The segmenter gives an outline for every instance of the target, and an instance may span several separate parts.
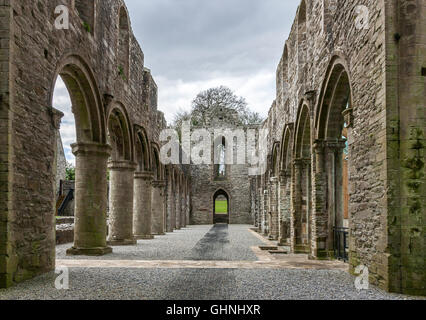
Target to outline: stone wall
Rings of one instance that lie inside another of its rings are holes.
[[[234,165],[226,164],[226,177],[222,178],[217,178],[215,174],[215,165],[211,164],[195,165],[190,165],[191,188],[192,198],[190,224],[212,224],[214,221],[214,197],[216,192],[223,190],[229,196],[229,223],[234,224],[253,224],[254,220],[251,211],[251,198],[249,172],[248,173],[249,166],[245,164],[238,164],[234,157]],[[228,130],[242,130],[246,140],[246,128],[235,125],[235,117],[229,111],[227,114],[211,116],[207,121],[210,124],[208,128],[204,128],[210,133],[211,143],[211,163],[215,163],[215,138],[215,131]],[[225,147],[232,145],[227,136],[225,139]],[[234,141],[234,155],[236,155],[236,146]],[[201,129],[194,126],[193,130]],[[241,146],[241,141],[237,142]]]
[[[159,132],[166,126],[164,115],[157,110],[157,87],[149,69],[144,68],[144,55],[133,34],[124,0],[105,0],[93,2],[94,6],[73,1],[58,0],[48,1],[15,0],[11,1],[0,1],[0,144],[0,286],[5,287],[53,269],[55,264],[55,191],[57,142],[55,134],[59,127],[61,114],[52,108],[52,96],[57,76],[61,75],[68,88],[76,117],[78,147],[73,148],[87,161],[109,154],[110,147],[105,146],[110,138],[107,132],[109,117],[111,112],[125,123],[123,137],[128,148],[125,152],[126,160],[134,161],[135,124],[146,131],[148,145],[145,150],[151,150],[151,143],[158,143]],[[102,195],[98,196],[102,204],[99,208],[106,206],[106,187],[96,185],[105,181],[106,165],[100,164],[96,166],[80,163],[80,169],[95,169],[100,171],[90,179],[98,179],[92,190],[102,190]],[[55,29],[55,8],[59,5],[69,6],[70,29]],[[79,187],[90,187],[87,182],[77,184],[76,192],[83,196],[96,196],[95,194],[78,191]],[[151,169],[150,155],[146,171]],[[81,180],[90,178],[76,174]],[[76,203],[76,212],[83,208]]]
[[[280,175],[290,175],[292,180],[291,195],[282,192],[281,197],[290,197],[291,224],[290,237],[292,250],[297,250],[298,232],[310,239],[308,251],[313,258],[328,258],[332,257],[332,230],[336,216],[344,207],[336,192],[341,192],[335,181],[342,178],[338,171],[342,143],[337,131],[345,121],[348,132],[349,159],[348,164],[349,257],[352,273],[357,265],[364,264],[370,269],[370,282],[390,291],[425,294],[424,253],[425,200],[424,193],[425,77],[425,7],[422,1],[410,0],[388,1],[384,0],[324,1],[305,0],[301,3],[277,70],[277,95],[264,126],[270,132],[268,150],[272,158],[274,144],[285,145],[284,135],[287,128],[291,128],[292,152],[280,155],[274,160],[280,162]],[[278,175],[270,164],[268,173],[262,180],[262,190],[269,189],[270,176]],[[298,225],[307,213],[306,226],[299,230]],[[339,100],[346,94],[342,91],[349,91],[349,100]],[[261,227],[268,218],[260,213]],[[285,208],[286,199],[281,198],[281,207]]]

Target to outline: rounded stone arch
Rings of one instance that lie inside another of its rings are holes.
[[[160,149],[157,143],[153,142],[151,144],[151,164],[152,170],[154,174],[154,179],[160,180],[164,180],[165,178],[165,169],[160,160]]]
[[[281,143],[280,164],[280,171],[284,171],[289,172],[291,171],[291,166],[293,146],[293,124],[287,124],[283,132]]]
[[[89,66],[82,57],[75,54],[70,54],[63,57],[57,65],[51,84],[51,87],[48,104],[52,105],[54,91],[57,78],[60,75],[67,88],[72,104],[72,111],[74,115],[76,130],[77,143],[97,142],[96,143],[106,144],[107,140],[106,118],[99,89],[94,74]]]
[[[118,18],[118,35],[117,54],[118,72],[125,81],[129,80],[130,70],[130,66],[129,62],[130,58],[130,38],[131,30],[129,14],[127,9],[124,4],[119,7],[117,16]]]
[[[334,230],[343,230],[350,226],[349,220],[350,196],[350,176],[349,172],[350,160],[350,152],[348,142],[350,133],[352,102],[352,93],[351,80],[347,61],[341,54],[336,54],[331,59],[322,86],[315,116],[315,136],[317,144],[316,154],[325,160],[318,164],[318,171],[322,176],[324,186],[319,194],[324,204],[322,213],[326,217],[327,224],[316,227],[324,236],[324,250],[332,252],[336,249],[336,242]],[[338,258],[348,259],[349,253],[345,249],[339,253]]]
[[[307,103],[303,100],[299,109],[297,118],[295,134],[294,135],[294,148],[293,159],[299,159],[310,158],[311,152],[311,135],[312,129],[311,122],[310,109]]]
[[[293,242],[292,247],[295,253],[310,253],[311,244],[312,228],[311,220],[312,214],[312,170],[311,165],[312,157],[312,153],[311,132],[312,134],[311,113],[307,101],[302,100],[298,113],[294,138],[293,168],[294,196],[292,200],[293,208],[292,214],[293,218],[292,227],[294,231],[292,232]]]
[[[219,188],[214,191],[214,192],[211,199],[213,206],[213,224],[220,223],[225,223],[229,224],[230,222],[230,218],[232,210],[232,208],[231,195],[226,188]],[[217,215],[215,206],[216,204],[216,200],[219,196],[223,196],[226,198],[227,202],[227,212],[226,217]]]
[[[326,75],[322,85],[315,116],[315,138],[319,140],[332,139],[340,139],[340,135],[344,121],[343,110],[352,108],[352,93],[351,80],[347,62],[341,55],[334,55],[331,60],[327,69]]]
[[[134,152],[135,156],[135,161],[137,164],[137,171],[142,172],[151,170],[151,165],[150,146],[147,133],[144,127],[139,126],[135,126],[135,148]]]
[[[129,161],[133,161],[134,157],[134,152],[133,133],[132,127],[130,123],[129,117],[125,108],[120,102],[113,102],[108,109],[107,118],[107,125],[108,141],[112,148],[111,160],[116,161],[120,161],[124,160]]]

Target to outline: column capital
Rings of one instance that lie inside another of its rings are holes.
[[[287,170],[281,170],[280,175],[280,181],[281,183],[285,183],[285,180],[291,177],[291,170],[285,169]]]
[[[325,146],[328,150],[335,151],[340,149],[344,149],[346,146],[346,140],[344,139],[336,139],[334,140],[329,140],[325,141]]]
[[[125,171],[135,171],[137,166],[138,165],[134,162],[125,160],[126,161],[109,161],[108,164],[108,169],[120,171],[120,170]]]
[[[96,155],[103,156],[107,158],[111,155],[112,148],[111,146],[107,144],[102,144],[93,142],[89,142],[87,143],[75,143],[71,145],[72,151],[72,153],[76,156],[85,154],[86,155]]]
[[[134,178],[136,179],[149,180],[153,180],[153,172],[149,171],[143,171],[141,172],[135,172],[135,174]]]
[[[310,165],[311,163],[311,159],[309,158],[297,158],[299,159],[294,159],[293,161],[293,165],[296,166]]]
[[[348,128],[351,128],[353,126],[354,120],[353,112],[353,108],[346,108],[342,113],[343,116]]]
[[[166,181],[162,180],[156,180],[152,181],[152,186],[156,188],[165,188],[166,186]]]
[[[321,139],[318,139],[314,141],[313,146],[314,151],[317,153],[323,152],[325,147],[325,141]]]

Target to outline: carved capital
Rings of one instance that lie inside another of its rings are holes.
[[[348,128],[351,128],[353,125],[354,120],[353,113],[353,108],[346,108],[342,113],[343,116]]]
[[[51,111],[52,125],[53,125],[55,129],[59,130],[60,128],[61,119],[63,118],[64,114],[60,111],[52,107]]]

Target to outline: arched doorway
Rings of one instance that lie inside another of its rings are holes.
[[[352,109],[351,87],[345,61],[339,57],[335,57],[330,65],[324,85],[317,116],[317,141],[321,143],[322,148],[317,151],[320,156],[324,161],[319,164],[324,183],[323,190],[324,214],[327,219],[327,226],[320,226],[326,236],[325,247],[329,254],[339,259],[348,260],[349,256],[349,180],[349,169],[350,157],[348,139],[351,133],[350,124],[346,121],[345,116]]]
[[[229,220],[230,208],[230,200],[229,196],[227,192],[221,189],[214,194],[213,201],[213,211],[214,209],[213,218],[213,223],[215,224],[220,223],[224,223],[229,224],[230,218]]]

